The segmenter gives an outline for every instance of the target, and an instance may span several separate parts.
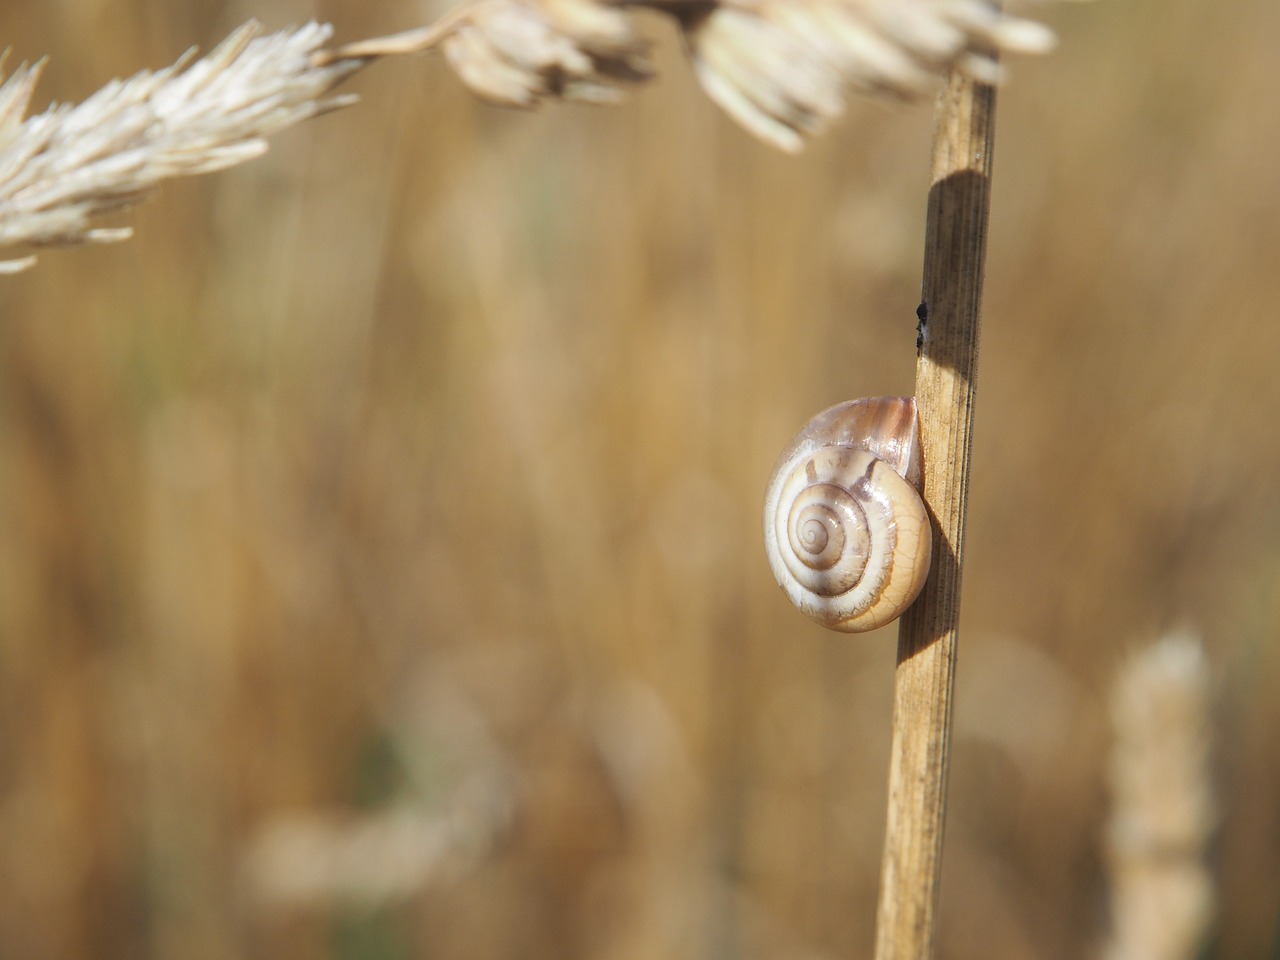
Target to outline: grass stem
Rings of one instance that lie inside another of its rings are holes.
[[[922,335],[917,364],[916,394],[921,422],[925,498],[934,523],[934,564],[921,596],[901,619],[896,672],[887,823],[876,934],[875,960],[924,960],[933,956],[945,808],[964,533],[987,226],[995,100],[994,89],[954,72],[937,101],[924,261]]]

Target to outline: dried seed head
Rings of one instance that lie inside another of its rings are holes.
[[[134,205],[167,178],[222,169],[266,152],[265,137],[293,123],[352,102],[353,97],[328,95],[333,86],[361,65],[351,60],[317,66],[311,57],[328,39],[333,28],[315,23],[259,37],[256,23],[245,24],[205,57],[195,60],[191,50],[170,67],[111,82],[79,105],[52,105],[43,114],[23,119],[41,67],[21,65],[0,89],[0,247],[18,244],[51,245],[122,240],[132,233],[128,228],[94,228],[90,218]],[[12,272],[32,263],[31,257],[0,263],[0,272]]]
[[[614,103],[622,97],[618,83],[643,81],[651,74],[644,41],[639,38],[628,15],[610,5],[589,0],[476,0],[443,43],[447,59],[467,85],[480,96],[508,106],[535,107],[545,96],[596,103]]]
[[[752,133],[786,150],[799,150],[805,135],[819,131],[840,114],[851,89],[906,99],[926,94],[954,66],[990,83],[1000,79],[997,52],[1044,52],[1054,36],[1039,24],[1005,16],[982,0],[467,0],[431,26],[324,50],[332,28],[315,23],[259,37],[256,23],[244,25],[202,60],[189,52],[169,68],[110,83],[79,106],[55,105],[38,116],[24,118],[41,66],[21,65],[0,87],[0,247],[114,241],[130,236],[130,229],[92,227],[91,217],[128,208],[167,178],[221,169],[263,153],[267,134],[354,100],[327,94],[340,80],[380,57],[415,53],[440,47],[466,84],[479,95],[503,104],[531,108],[547,97],[609,104],[621,98],[623,86],[651,76],[647,43],[636,33],[631,14],[644,7],[674,16],[686,35],[698,77],[710,96]],[[33,257],[0,262],[0,274],[25,268]]]
[[[1111,932],[1101,954],[1105,960],[1140,957],[1155,960],[1188,960],[1198,955],[1215,912],[1216,891],[1208,865],[1208,851],[1216,821],[1211,759],[1211,685],[1209,665],[1200,639],[1190,632],[1176,632],[1132,656],[1120,669],[1110,702],[1115,738],[1109,767],[1112,808],[1107,834],[1108,863],[1111,880]]]
[[[1003,52],[1045,52],[1054,45],[1053,33],[1038,23],[1006,16],[981,0],[727,0],[714,4],[672,6],[687,38],[698,78],[710,96],[748,130],[783,149],[795,152],[803,146],[803,136],[820,130],[841,113],[847,93],[852,90],[899,99],[913,99],[932,93],[939,79],[955,66],[985,82],[998,82],[1001,75],[994,55]]]

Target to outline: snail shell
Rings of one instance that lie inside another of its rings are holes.
[[[921,475],[918,417],[914,398],[881,397],[855,400],[833,406],[812,419],[781,455],[770,480],[763,513],[766,551],[776,580],[800,610],[823,625],[841,632],[872,630],[898,617],[917,597],[930,569],[932,545],[928,514],[919,494]]]

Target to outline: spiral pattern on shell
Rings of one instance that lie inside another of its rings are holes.
[[[926,509],[915,487],[902,474],[908,472],[914,439],[906,440],[907,455],[888,463],[871,451],[881,452],[887,437],[873,428],[866,436],[850,434],[849,416],[862,419],[876,413],[895,430],[916,429],[913,402],[904,420],[904,400],[876,397],[874,410],[865,406],[833,416],[834,409],[818,416],[784,455],[773,475],[765,503],[765,544],[774,576],[803,613],[833,629],[849,632],[869,630],[895,619],[917,597],[931,562],[931,533]]]

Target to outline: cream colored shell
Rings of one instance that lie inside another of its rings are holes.
[[[800,610],[823,625],[844,632],[869,631],[898,617],[919,595],[931,563],[931,530],[927,512],[915,485],[920,483],[918,418],[913,398],[889,398],[855,400],[832,407],[810,421],[779,459],[767,491],[764,514],[765,549],[776,580]]]

